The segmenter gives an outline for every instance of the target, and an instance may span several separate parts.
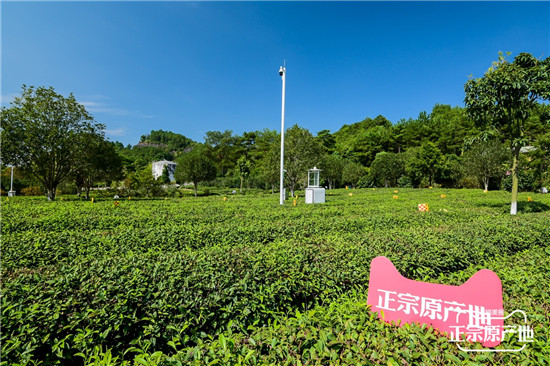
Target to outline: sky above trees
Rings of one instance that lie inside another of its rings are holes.
[[[237,134],[265,128],[280,130],[281,80],[277,72],[284,59],[287,67],[286,114],[287,127],[297,124],[315,132],[325,129],[335,132],[343,125],[382,115],[394,123],[401,119],[416,118],[421,111],[430,111],[436,103],[464,106],[464,85],[470,75],[480,77],[498,56],[498,51],[511,52],[511,58],[523,51],[544,59],[550,54],[550,2],[349,2],[345,3],[329,2],[116,2],[1,2],[2,57],[2,105],[7,107],[14,96],[20,95],[22,85],[53,86],[57,92],[67,96],[71,92],[99,122],[105,124],[108,138],[135,145],[142,135],[156,129],[173,131],[202,142],[207,131],[231,129]]]

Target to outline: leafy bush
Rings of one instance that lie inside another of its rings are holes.
[[[518,191],[523,192],[531,192],[536,191],[539,187],[532,171],[524,171],[518,170]],[[511,192],[512,188],[512,176],[511,174],[505,177],[502,181],[502,189],[507,190],[505,191]]]
[[[22,188],[21,190],[21,194],[24,196],[39,196],[44,195],[44,191],[43,191],[42,187],[36,186],[28,186],[30,187]]]

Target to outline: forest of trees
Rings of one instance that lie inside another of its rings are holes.
[[[306,185],[307,170],[315,166],[320,167],[322,183],[329,188],[348,187],[419,187],[438,186],[460,188],[509,189],[512,185],[512,171],[517,172],[519,190],[535,190],[550,185],[550,109],[548,92],[542,89],[524,113],[519,137],[510,135],[505,119],[489,118],[491,105],[483,106],[479,97],[489,92],[474,87],[495,76],[488,72],[484,78],[466,83],[466,107],[437,104],[429,111],[423,111],[417,117],[393,122],[382,116],[344,125],[333,132],[325,130],[314,133],[296,124],[285,131],[285,184],[291,192]],[[152,131],[133,146],[107,141],[103,135],[104,126],[96,122],[72,96],[65,98],[46,88],[24,88],[22,95],[10,108],[2,108],[2,191],[9,191],[9,169],[5,164],[16,165],[15,188],[19,193],[42,191],[53,200],[56,188],[68,193],[88,193],[92,187],[109,186],[118,188],[121,194],[144,195],[161,195],[165,193],[161,182],[152,179],[151,162],[163,159],[177,161],[176,183],[199,182],[204,186],[234,188],[245,192],[249,189],[261,189],[273,192],[279,187],[280,132],[267,129],[234,134],[231,130],[207,132],[202,142],[196,142],[178,133],[160,130]],[[28,101],[49,98],[72,108],[72,120],[67,120],[64,125],[39,131],[41,125],[29,120],[26,125],[24,114]],[[493,66],[499,71],[509,64],[548,70],[549,59],[535,62],[527,58],[517,60],[512,64],[499,57],[500,65]],[[67,141],[56,153],[43,144],[53,141]],[[56,167],[53,172],[41,171],[40,166],[49,164]],[[192,172],[191,165],[204,172]],[[42,163],[32,160],[39,155]],[[7,129],[18,132],[6,134]]]

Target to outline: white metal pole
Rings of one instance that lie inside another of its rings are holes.
[[[285,104],[285,83],[286,69],[285,67],[281,67],[279,72],[282,77],[282,104],[281,127],[281,151],[280,174],[280,205],[284,205],[284,181],[283,183],[284,177],[284,131],[285,133],[284,126]]]

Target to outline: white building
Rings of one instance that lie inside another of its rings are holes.
[[[152,173],[155,180],[162,176],[163,172],[165,165],[169,173],[170,181],[175,181],[174,172],[175,174],[176,163],[171,161],[163,160],[163,161],[152,162]]]

